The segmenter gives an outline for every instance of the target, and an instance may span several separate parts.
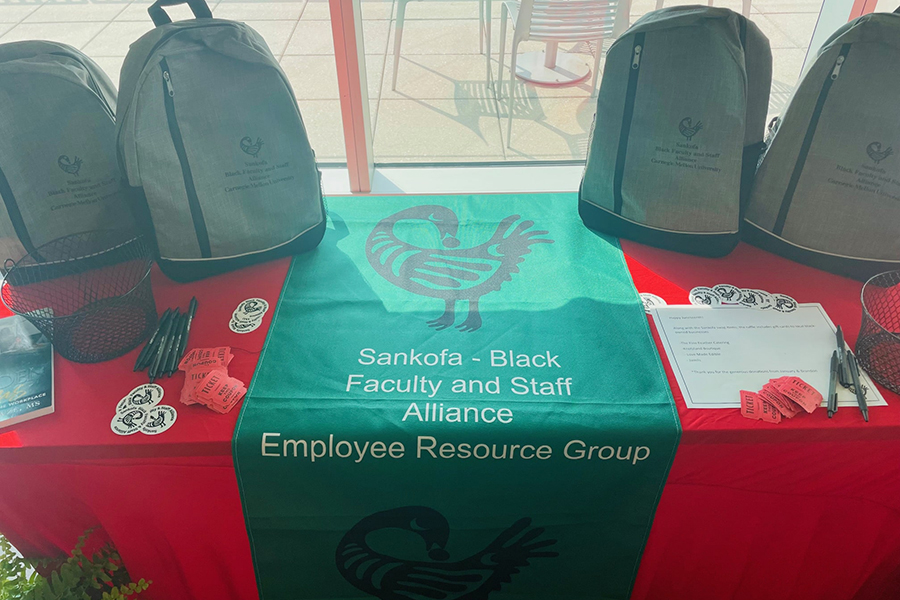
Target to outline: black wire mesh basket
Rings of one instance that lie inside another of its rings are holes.
[[[900,393],[900,271],[893,271],[874,276],[866,282],[861,293],[862,309],[862,324],[856,346],[856,354],[860,364],[874,380],[894,392]]]
[[[143,237],[117,231],[99,230],[62,237],[41,246],[13,264],[7,264],[5,279],[2,286],[2,300],[9,309],[27,319],[46,335],[60,355],[69,360],[81,363],[94,363],[112,359],[125,354],[139,345],[152,331],[156,324],[157,316],[149,275],[152,263],[152,249]]]

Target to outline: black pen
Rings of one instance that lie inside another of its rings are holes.
[[[173,323],[178,320],[180,310],[176,308],[172,314],[164,329],[158,345],[158,349],[149,371],[150,382],[152,383],[158,376],[158,372],[162,359],[166,353],[166,349],[169,344],[170,334],[173,328]]]
[[[837,411],[837,394],[836,390],[837,378],[837,371],[839,363],[838,352],[835,350],[832,355],[831,359],[827,405],[827,410],[828,418],[832,418],[833,414]]]
[[[847,360],[855,391],[859,407],[866,422],[869,422],[868,409],[864,394],[860,382],[858,365],[853,354],[848,350],[846,354]]]
[[[160,377],[165,376],[170,377],[173,372],[172,368],[173,362],[177,362],[175,355],[180,344],[180,340],[184,333],[187,320],[187,313],[181,315],[177,320],[170,335],[172,344],[172,351],[168,353],[161,367]]]
[[[167,308],[160,318],[156,329],[150,339],[141,351],[137,359],[134,368],[134,372],[144,368],[144,363],[152,353],[159,339],[161,330],[165,325],[171,314],[171,309]]]
[[[842,386],[846,388],[850,386],[852,382],[847,362],[845,358],[846,351],[842,329],[838,324],[836,333],[839,363],[839,379]]]
[[[175,354],[175,359],[170,369],[170,375],[174,374],[184,354],[188,341],[191,325],[197,309],[198,303],[195,296],[190,301],[189,307],[185,316],[185,322],[182,334],[178,341]]]

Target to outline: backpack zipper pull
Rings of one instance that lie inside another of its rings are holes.
[[[837,59],[832,72],[831,77],[832,80],[836,80],[838,78],[841,68],[841,67],[845,60],[845,56],[839,55]]]
[[[173,85],[168,71],[164,71],[163,74],[164,82],[167,92],[170,97],[174,97],[175,94]]]
[[[640,55],[642,48],[640,45],[636,45],[634,48],[632,67],[632,69],[638,69],[640,62]]]

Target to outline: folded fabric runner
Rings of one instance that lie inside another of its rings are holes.
[[[262,599],[389,598],[627,599],[680,432],[674,403],[639,299],[616,241],[587,231],[572,212],[573,194],[380,197],[378,204],[330,197],[329,229],[317,251],[294,258],[235,432],[234,457]]]

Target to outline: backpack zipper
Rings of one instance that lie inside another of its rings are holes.
[[[17,202],[12,192],[11,187],[1,168],[0,170],[0,196],[3,200],[13,228],[16,234],[26,251],[37,259],[41,259],[35,252],[35,247],[31,239],[26,226]]]
[[[827,97],[832,86],[837,79],[849,53],[851,44],[843,44],[829,76],[825,80],[823,84],[813,111],[792,173],[779,210],[773,229],[773,233],[780,236],[783,231],[788,213],[814,137]]]
[[[637,33],[634,38],[629,76],[627,84],[622,124],[620,134],[613,182],[614,208],[615,214],[621,214],[623,205],[622,188],[629,136],[633,117],[636,92],[642,52],[644,48],[645,33]]]
[[[162,74],[165,110],[170,133],[181,167],[186,194],[196,235],[202,258],[211,258],[211,251],[208,232],[196,191],[192,174],[188,160],[181,131],[178,124],[174,105],[175,90],[165,56],[159,62]]]
[[[164,34],[152,47],[147,54],[135,84],[134,93],[128,106],[117,106],[119,114],[119,121],[125,123],[131,104],[134,104],[137,95],[139,94],[141,82],[145,80],[143,75],[151,61],[155,52],[169,41],[173,37],[184,31],[208,27],[222,26],[223,27],[239,27],[236,23],[221,22],[217,23],[208,23],[193,25],[189,28],[177,28]],[[117,127],[116,141],[117,155],[120,165],[125,165],[124,157],[120,153],[122,132],[124,131],[125,127]],[[125,178],[127,181],[127,174]]]

